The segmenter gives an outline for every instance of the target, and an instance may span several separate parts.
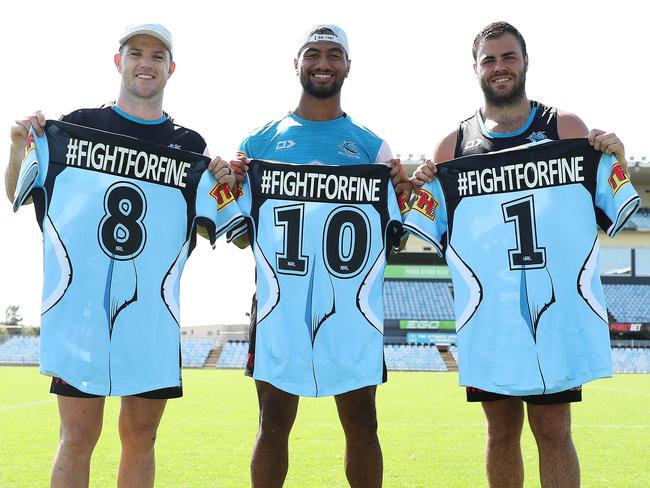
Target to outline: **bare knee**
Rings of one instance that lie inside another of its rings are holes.
[[[60,448],[66,452],[81,455],[89,455],[95,447],[101,433],[102,427],[104,398],[82,398],[59,396],[57,397],[60,419]]]
[[[337,408],[340,420],[347,439],[357,439],[363,441],[376,439],[378,426],[375,403],[375,387],[368,387],[343,394],[336,397]]]
[[[483,406],[486,417],[487,425],[487,438],[488,446],[509,445],[519,444],[523,425],[523,405],[520,399],[507,399],[491,402],[484,402]]]
[[[131,397],[124,397],[122,403],[118,425],[120,438],[123,447],[127,449],[143,451],[152,450],[155,444],[158,428],[164,409],[165,404],[164,400],[153,400]]]
[[[280,390],[265,382],[256,381],[260,411],[259,416],[259,424],[258,437],[266,441],[276,443],[286,443],[296,417],[298,402],[298,397]]]
[[[571,429],[570,404],[560,404],[558,405],[529,405],[528,410],[529,422],[532,431],[538,444],[549,446],[556,446],[572,442],[571,437]]]
[[[87,454],[91,453],[96,445],[100,435],[102,427],[101,422],[90,422],[82,420],[78,422],[71,421],[61,422],[60,437],[60,444],[63,449],[81,454]]]

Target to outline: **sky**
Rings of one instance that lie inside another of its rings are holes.
[[[566,1],[548,0],[540,3],[504,0],[499,2],[355,1],[332,0],[325,2],[247,0],[238,2],[173,1],[34,1],[18,9],[18,2],[5,3],[0,21],[0,43],[5,61],[2,78],[3,96],[0,106],[0,155],[3,174],[10,146],[9,131],[15,119],[41,108],[48,118],[56,118],[77,108],[96,107],[117,97],[120,79],[112,61],[121,32],[128,23],[161,22],[173,33],[177,67],[166,88],[164,108],[178,123],[197,130],[207,139],[211,154],[232,159],[242,138],[258,126],[281,117],[296,107],[301,88],[292,67],[300,38],[316,23],[337,23],[348,33],[352,69],[343,89],[342,104],[346,112],[386,140],[395,154],[431,157],[434,142],[455,129],[459,121],[473,114],[483,99],[472,69],[471,43],[480,29],[491,22],[504,19],[517,27],[526,39],[529,56],[527,96],[579,115],[588,126],[616,132],[625,144],[629,155],[650,157],[645,115],[650,109],[650,27],[641,2]],[[186,266],[181,287],[181,325],[244,323],[254,288],[253,253],[219,241],[214,251],[201,239]],[[9,304],[20,305],[25,324],[39,324],[42,277],[42,239],[31,207],[14,214],[7,199],[0,206],[0,319]]]

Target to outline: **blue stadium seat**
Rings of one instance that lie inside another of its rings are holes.
[[[387,280],[384,284],[385,319],[402,320],[414,319],[425,320],[454,320],[454,309],[451,288],[451,281],[443,280],[438,281],[416,280]]]
[[[650,373],[650,348],[634,348],[612,347],[612,357],[614,373]]]
[[[182,367],[199,368],[203,367],[212,348],[213,344],[213,340],[209,339],[181,339],[181,347]]]
[[[417,371],[447,371],[447,368],[436,346],[422,345],[400,344],[398,345],[388,344],[384,346],[386,366],[388,370]]]
[[[650,322],[650,285],[632,284],[604,284],[604,290],[608,309],[617,322],[630,323],[645,323]]]
[[[15,336],[0,345],[0,364],[22,364],[39,365],[40,336]]]
[[[216,366],[218,368],[228,368],[241,369],[245,368],[248,352],[249,342],[245,341],[228,341],[225,345],[217,361]]]

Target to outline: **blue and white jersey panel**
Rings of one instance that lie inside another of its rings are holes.
[[[303,119],[293,114],[289,114],[283,118],[269,123],[254,132],[242,141],[239,151],[246,157],[263,160],[305,164],[312,163],[344,165],[375,163],[385,163],[393,156],[387,143],[363,126],[355,122],[351,117],[344,115],[334,120],[318,121]]]
[[[406,229],[428,240],[445,252],[454,285],[461,384],[492,392],[516,396],[553,393],[575,387],[597,378],[611,376],[611,357],[605,300],[598,269],[598,226],[613,236],[639,206],[639,198],[620,164],[612,157],[594,151],[584,139],[551,142],[522,149],[460,158],[440,165],[436,180],[424,186],[424,194],[415,199],[405,224]]]
[[[180,385],[179,280],[186,260],[195,243],[195,225],[205,226],[212,240],[242,219],[232,197],[218,212],[220,187],[206,169],[208,160],[201,155],[164,147],[123,136],[56,121],[48,121],[44,136],[35,138],[35,149],[24,161],[23,168],[29,167],[32,153],[40,171],[31,192],[44,239],[44,278],[41,332],[41,372],[59,377],[85,393],[123,396]]]
[[[366,386],[380,384],[383,380],[383,273],[387,251],[401,234],[401,220],[387,166],[381,165],[354,165],[350,166],[292,165],[253,160],[239,202],[243,214],[251,217],[254,236],[252,240],[257,272],[257,318],[254,378],[268,382],[285,391],[302,396],[323,396],[339,394]]]

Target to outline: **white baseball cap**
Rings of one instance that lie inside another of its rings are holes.
[[[129,39],[137,35],[147,35],[155,38],[162,42],[164,46],[168,49],[172,58],[173,58],[173,43],[171,34],[167,28],[160,24],[135,24],[127,26],[119,41],[120,47],[124,45]]]
[[[332,42],[340,45],[349,59],[349,48],[346,33],[339,26],[332,24],[322,24],[316,26],[309,30],[307,34],[302,38],[299,45],[298,56],[307,44],[321,42]],[[326,33],[318,33],[318,31],[326,29],[332,32],[332,34]]]

